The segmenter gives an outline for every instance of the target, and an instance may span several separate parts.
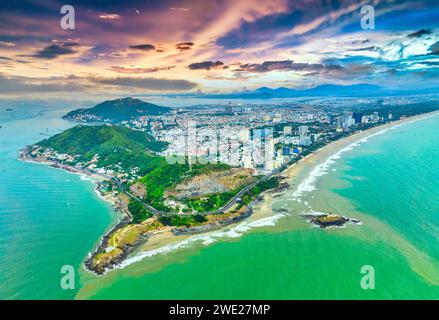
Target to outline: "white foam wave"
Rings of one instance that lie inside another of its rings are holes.
[[[302,213],[303,215],[312,216],[317,216],[326,215],[327,213],[316,211],[309,211],[311,212]]]
[[[94,189],[95,193],[99,196],[98,197],[104,200],[108,201],[108,199],[104,197],[100,191],[96,188]]]
[[[194,244],[200,244],[206,246],[214,243],[223,238],[237,238],[242,236],[243,234],[251,229],[266,226],[274,226],[277,221],[287,214],[276,214],[276,215],[256,220],[255,221],[243,222],[229,229],[216,231],[210,233],[192,236],[180,242],[174,243],[155,249],[141,252],[134,256],[120,263],[116,268],[123,268],[127,266],[140,261],[146,258],[161,254],[165,254],[179,249],[186,248]]]
[[[83,173],[79,173],[80,179],[80,180],[94,182],[93,178],[89,175]]]
[[[381,135],[389,131],[389,130],[393,130],[403,125],[417,121],[417,120],[410,121],[393,126],[374,133],[348,145],[340,150],[329,157],[322,163],[313,168],[313,169],[309,174],[299,185],[296,190],[292,195],[292,198],[298,202],[302,202],[301,198],[307,193],[311,192],[316,190],[316,183],[319,177],[326,175],[329,171],[330,167],[335,164],[337,160],[341,158],[343,154],[352,150],[364,143],[370,140],[370,138]]]
[[[185,248],[196,243],[207,246],[216,242],[222,238],[234,238],[241,237],[244,233],[253,228],[268,226],[274,226],[277,221],[289,213],[280,213],[276,215],[249,222],[245,221],[227,230],[222,230],[190,237],[182,241],[164,246],[156,249],[141,252],[134,256],[120,263],[116,268],[123,268],[146,258],[161,254],[165,254],[180,249]],[[299,202],[301,202],[301,197],[306,193],[316,190],[315,184],[318,178],[328,172],[329,167],[335,163],[337,159],[340,159],[342,154],[351,150],[366,142],[372,137],[380,135],[390,130],[393,130],[403,125],[417,121],[418,119],[410,121],[393,126],[374,133],[351,144],[329,157],[325,162],[315,167],[304,181],[298,186],[297,190],[293,193],[293,197]],[[321,215],[325,213],[312,211],[306,214]],[[424,118],[432,117],[433,115]]]

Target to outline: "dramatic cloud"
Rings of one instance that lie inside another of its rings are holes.
[[[189,50],[194,46],[194,43],[192,42],[185,42],[181,43],[177,43],[175,46],[176,49],[180,51],[184,51]]]
[[[416,38],[420,37],[424,35],[428,35],[432,33],[430,30],[422,29],[418,31],[410,34],[407,36],[410,38]]]
[[[120,19],[121,17],[120,15],[113,13],[104,13],[99,15],[99,18],[103,19],[112,20]]]
[[[4,46],[11,47],[15,46],[15,43],[11,42],[4,41],[0,41],[0,46]]]
[[[224,63],[220,61],[204,61],[206,62],[194,63],[193,63],[187,66],[191,70],[207,70],[216,69],[222,67],[224,67]]]
[[[5,95],[10,95],[26,93],[25,94],[37,93],[70,92],[77,92],[86,90],[86,86],[75,83],[64,82],[68,79],[36,79],[24,77],[6,77],[0,74],[0,94]]]
[[[357,52],[364,51],[379,51],[382,49],[376,46],[370,46],[368,47],[356,48],[348,50],[351,51]]]
[[[430,47],[430,53],[432,54],[439,55],[439,41],[435,43]]]
[[[67,43],[59,44],[54,44],[50,45],[39,51],[33,56],[40,59],[54,59],[60,56],[73,54],[76,52],[71,48],[78,46],[79,46],[79,44],[74,42],[65,42]]]
[[[175,64],[171,66],[162,67],[144,68],[130,68],[114,66],[111,67],[111,70],[121,73],[134,74],[148,73],[152,73],[160,71],[169,70],[175,68]]]
[[[339,71],[343,69],[341,66],[337,65],[330,64],[326,65],[320,64],[296,63],[290,60],[286,60],[282,61],[266,61],[260,64],[254,63],[241,64],[238,68],[233,71],[246,72],[263,73],[273,71],[289,71],[302,72],[321,73],[325,73],[331,71]]]
[[[190,11],[190,9],[189,8],[179,7],[172,7],[168,10],[176,11],[185,12]]]
[[[144,51],[150,51],[155,50],[155,46],[151,44],[142,44],[140,45],[130,45],[131,50],[132,49]]]
[[[64,30],[59,27],[61,0],[50,0],[49,4],[34,0],[8,1],[0,11],[0,62],[4,85],[12,91],[23,89],[23,93],[41,90],[64,90],[68,85],[66,80],[43,80],[71,74],[78,78],[69,82],[70,88],[83,85],[90,94],[134,92],[139,89],[164,92],[198,89],[196,82],[204,92],[239,90],[246,87],[250,90],[264,86],[284,86],[288,84],[301,87],[324,83],[338,83],[349,84],[357,81],[397,86],[437,85],[433,80],[438,73],[439,37],[439,2],[432,0],[373,0],[377,23],[377,30],[363,30],[360,25],[361,17],[360,11],[364,1],[355,0],[241,0],[193,0],[180,2],[173,0],[75,1],[76,30]],[[17,86],[15,90],[11,84],[15,78]],[[141,78],[149,75],[155,78]],[[424,75],[426,81],[419,81]]]
[[[185,80],[160,79],[154,78],[144,78],[122,77],[115,78],[95,78],[90,80],[97,83],[115,86],[122,87],[128,87],[148,90],[155,91],[186,91],[194,89],[198,86],[196,83]]]

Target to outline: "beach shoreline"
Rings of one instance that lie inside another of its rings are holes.
[[[90,182],[94,185],[94,190],[100,199],[109,203],[116,214],[120,216],[118,220],[114,222],[115,226],[121,222],[131,218],[130,213],[121,205],[122,199],[112,196],[104,194],[100,188],[103,181],[109,181],[109,179],[100,175],[82,170],[78,168],[66,165],[61,164],[55,161],[44,159],[33,158],[29,156],[28,151],[28,146],[20,150],[18,159],[21,161],[31,163],[43,165],[56,169],[60,169],[68,173],[80,176],[81,180],[86,180]],[[111,230],[115,228],[110,226]]]
[[[332,142],[318,149],[307,155],[283,171],[282,173],[287,176],[287,182],[297,176],[297,174],[304,166],[327,160],[330,156],[335,154],[345,148],[361,142],[361,140],[370,138],[372,136],[383,133],[391,129],[396,128],[402,125],[425,119],[429,117],[439,115],[439,111],[433,111],[435,112],[426,113],[403,119],[379,125],[363,131],[356,132],[344,138]]]
[[[261,193],[257,200],[252,203],[252,214],[244,220],[235,224],[219,229],[212,231],[190,236],[177,236],[170,232],[166,233],[162,233],[155,238],[151,238],[137,249],[135,253],[116,268],[122,268],[157,254],[165,254],[174,250],[187,247],[192,243],[199,242],[207,245],[214,242],[223,237],[235,238],[241,236],[243,232],[256,227],[269,226],[273,225],[278,220],[286,216],[286,214],[272,210],[272,203],[275,198],[282,195],[286,192],[290,192],[299,186],[298,181],[294,181],[302,172],[306,168],[311,170],[318,164],[323,162],[343,149],[359,142],[372,136],[407,123],[424,119],[439,114],[439,112],[433,112],[419,115],[396,121],[380,125],[361,132],[357,132],[349,136],[326,145],[299,160],[277,175],[283,177],[282,182],[290,185],[290,188],[282,188],[279,190],[268,190]]]
[[[258,226],[271,225],[277,220],[286,215],[278,212],[273,212],[271,204],[274,198],[299,187],[298,181],[294,181],[302,171],[306,168],[312,168],[339,152],[344,148],[348,147],[372,136],[407,123],[416,121],[439,114],[439,112],[433,112],[418,115],[404,119],[391,122],[373,127],[364,131],[357,132],[339,140],[334,141],[320,148],[305,156],[275,176],[282,177],[282,182],[289,184],[293,181],[295,185],[268,190],[260,194],[258,198],[251,203],[251,213],[238,221],[222,226],[193,234],[189,233],[187,234],[177,235],[167,230],[160,230],[149,235],[147,241],[141,244],[121,261],[113,267],[116,268],[122,268],[150,256],[168,252],[167,247],[171,251],[180,247],[196,241],[202,241],[207,244],[211,243],[211,235],[217,238],[223,235],[234,237],[235,230],[244,231]],[[103,181],[103,178],[84,171],[66,166],[59,166],[59,164],[48,161],[37,161],[26,156],[24,148],[20,154],[20,160],[50,165],[55,168],[60,168],[72,173],[83,176],[92,177],[91,181],[97,185],[96,189],[99,193],[99,181]],[[113,223],[108,232],[102,236],[98,244],[93,250],[89,252],[87,260],[84,263],[103,246],[106,238],[119,226],[122,221],[126,221],[127,215],[122,211],[116,209],[116,204],[115,199],[110,199],[100,194],[103,199],[112,203],[115,211],[121,214],[121,219]],[[268,221],[258,225],[257,221]],[[85,270],[89,270],[85,265]]]

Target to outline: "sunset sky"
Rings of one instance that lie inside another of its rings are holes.
[[[277,0],[248,0],[136,1],[132,0],[112,1],[0,0],[0,97],[39,97],[203,92],[209,93],[251,90],[264,86],[273,87],[305,88],[326,83],[342,84],[369,83],[392,88],[435,87],[439,82],[439,1],[411,1]],[[360,7],[365,4],[374,5],[376,16],[376,30],[362,30]],[[68,3],[75,8],[76,30],[64,30],[60,27],[61,7]]]

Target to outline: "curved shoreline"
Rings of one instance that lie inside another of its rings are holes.
[[[198,226],[188,227],[184,228],[180,227],[167,227],[149,231],[144,233],[131,245],[125,245],[121,248],[122,254],[104,266],[94,266],[93,261],[100,253],[104,252],[109,248],[108,244],[111,237],[120,230],[129,225],[133,222],[132,216],[127,207],[127,203],[124,204],[124,199],[118,194],[111,197],[104,194],[100,188],[103,181],[109,181],[110,179],[99,174],[60,163],[56,161],[42,157],[32,157],[30,154],[30,147],[28,146],[19,151],[19,160],[32,163],[43,164],[56,169],[61,169],[67,172],[85,177],[91,177],[90,181],[96,186],[95,191],[100,198],[111,203],[114,211],[122,215],[115,225],[108,230],[100,239],[98,243],[92,251],[88,252],[87,257],[84,262],[84,266],[86,270],[96,275],[102,275],[113,269],[118,267],[129,255],[143,244],[150,238],[165,231],[171,231],[175,237],[187,235],[205,234],[240,222],[251,216],[253,212],[252,207],[263,199],[259,196],[241,209],[245,209],[236,216],[229,217],[222,220],[214,221]],[[273,192],[285,189],[286,184],[282,182],[277,188],[266,190]],[[264,179],[274,176],[279,176],[278,172],[272,173]],[[243,189],[249,189],[248,186]]]
[[[274,189],[264,191],[252,205],[252,214],[241,221],[233,222],[226,227],[222,226],[213,230],[205,230],[198,232],[187,232],[186,235],[191,235],[191,238],[178,239],[181,235],[177,236],[174,234],[165,235],[156,243],[151,247],[147,243],[140,248],[140,252],[124,261],[115,268],[123,268],[154,255],[167,253],[180,248],[185,247],[192,241],[199,241],[207,245],[224,236],[233,238],[238,236],[250,229],[268,224],[261,223],[259,226],[257,222],[276,217],[282,218],[286,215],[278,211],[274,212],[271,208],[267,206],[273,199],[280,196],[292,188],[291,187],[285,188],[285,185]],[[419,115],[396,121],[380,125],[361,132],[357,132],[349,136],[326,145],[305,156],[277,175],[284,176],[282,180],[289,184],[293,181],[304,168],[311,165],[311,172],[319,162],[324,162],[329,158],[343,149],[370,137],[376,135],[383,133],[390,129],[395,128],[403,124],[412,122],[436,115],[439,115],[439,112],[433,112]],[[304,178],[305,181],[309,176],[309,173]],[[297,184],[293,189],[299,187]],[[237,229],[238,234],[233,230]]]
[[[342,149],[358,143],[362,140],[381,133],[404,124],[427,118],[439,114],[439,112],[433,112],[415,116],[400,120],[376,126],[364,131],[357,132],[339,140],[330,143],[316,150],[300,159],[276,175],[286,175],[288,183],[294,179],[301,170],[312,162],[325,161],[340,152]],[[291,189],[283,187],[269,190],[264,192],[255,200],[251,204],[248,211],[237,219],[232,219],[223,223],[214,223],[208,224],[202,227],[193,227],[185,229],[184,232],[173,233],[167,240],[174,244],[179,243],[182,235],[208,235],[210,232],[220,230],[227,226],[235,225],[246,220],[253,215],[265,218],[274,216],[276,212],[265,212],[264,204],[268,200],[262,198],[269,197],[276,197]],[[90,268],[90,262],[93,257],[105,248],[111,235],[124,226],[130,223],[129,217],[125,214],[120,221],[106,233],[101,239],[98,246],[94,250],[89,252],[87,259],[84,262],[85,269],[95,274],[101,274]],[[69,172],[83,176],[92,176],[92,174],[80,170],[76,168],[72,168],[48,161],[40,161],[27,157],[24,149],[20,154],[20,159],[24,161],[30,161],[49,165],[55,168],[60,168]],[[148,242],[141,241],[130,248],[119,260],[112,264],[111,268],[116,268],[123,267],[132,263],[125,263],[131,253],[137,249],[141,249],[140,254],[148,250]],[[153,232],[142,240],[153,238],[157,233]],[[153,245],[152,251],[165,247],[159,245]],[[115,202],[101,196],[107,201],[111,201],[116,211],[122,212],[115,208]],[[91,181],[94,183],[99,185],[98,181]]]
[[[295,171],[304,167],[304,164],[308,164],[319,161],[324,162],[328,160],[335,160],[343,153],[349,151],[353,148],[366,141],[373,136],[382,134],[389,130],[396,128],[402,125],[429,118],[435,116],[439,116],[439,111],[434,111],[434,112],[422,114],[380,125],[373,127],[364,131],[360,131],[339,140],[337,140],[318,149],[307,155],[292,165],[282,172],[283,174],[287,175],[289,181],[295,176]]]

